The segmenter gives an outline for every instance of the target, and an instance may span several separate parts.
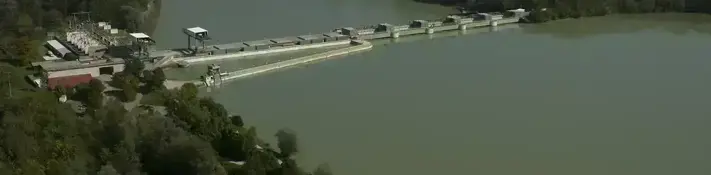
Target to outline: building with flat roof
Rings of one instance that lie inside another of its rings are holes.
[[[46,87],[50,89],[54,89],[58,87],[71,88],[72,88],[80,84],[88,83],[92,80],[95,79],[89,74],[82,74],[80,75],[75,75],[62,77],[48,78]]]
[[[205,33],[205,35],[208,31],[206,29],[199,27],[193,27],[191,28],[187,28],[187,31],[191,32],[192,34],[197,35]]]
[[[272,41],[268,40],[259,40],[255,41],[252,41],[244,42],[245,45],[252,48],[252,50],[261,50],[270,48],[270,47],[273,43]]]
[[[183,31],[188,37],[188,47],[189,49],[193,49],[193,51],[197,52],[197,50],[206,48],[205,47],[205,41],[207,41],[211,40],[211,38],[208,34],[208,30],[205,29],[200,27],[193,27],[189,28],[184,28]],[[192,42],[194,40],[195,40],[195,44],[194,46]],[[199,43],[201,45],[196,45]]]
[[[298,38],[292,37],[284,37],[286,38],[281,38],[273,39],[269,40],[271,41],[277,46],[288,46],[297,44],[298,40],[299,42]]]
[[[123,59],[117,58],[110,59],[93,59],[85,61],[69,61],[61,60],[49,61],[35,62],[31,65],[37,67],[43,71],[47,73],[48,78],[68,76],[76,75],[89,74],[93,77],[96,77],[103,74],[112,75],[113,73],[123,71],[125,62]]]
[[[125,67],[125,60],[118,58],[114,58],[112,59],[103,59],[84,61],[66,61],[62,60],[50,61],[45,61],[32,63],[32,65],[40,69],[43,75],[38,78],[47,84],[37,85],[39,86],[53,88],[58,85],[65,86],[73,86],[81,83],[90,81],[92,77],[96,77],[102,75],[111,75],[117,72],[123,71]]]
[[[334,32],[330,32],[332,33],[326,33],[322,35],[325,36],[325,41],[330,41],[347,40],[351,38],[349,36]]]
[[[393,30],[393,25],[391,24],[385,23],[381,23],[380,25],[379,23],[375,29],[375,32],[389,32]]]
[[[302,35],[297,37],[297,38],[301,40],[297,43],[300,45],[311,44],[316,43],[320,43],[324,42],[324,40],[325,36],[319,35]]]
[[[59,58],[63,58],[66,54],[72,53],[72,52],[58,41],[56,40],[51,40],[46,42],[45,47],[50,51],[57,57]]]

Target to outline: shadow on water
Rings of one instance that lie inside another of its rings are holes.
[[[671,13],[666,14],[649,14],[627,15],[617,15],[602,17],[595,17],[576,19],[570,19],[550,22],[542,24],[530,25],[524,28],[524,33],[535,34],[543,34],[561,38],[578,39],[597,35],[633,33],[645,30],[660,30],[667,31],[674,34],[683,35],[691,32],[711,34],[711,15],[697,14]]]

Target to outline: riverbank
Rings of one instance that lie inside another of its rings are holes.
[[[486,12],[517,8],[532,9],[532,12],[525,22],[534,23],[538,23],[561,19],[601,16],[613,14],[625,14],[658,13],[681,12],[688,13],[707,13],[711,11],[711,1],[699,0],[667,0],[663,1],[653,0],[639,0],[635,1],[619,0],[606,1],[594,0],[560,0],[556,1],[538,0],[501,0],[479,1],[473,2],[465,0],[414,0],[418,2],[424,1],[427,3],[437,3],[442,5],[460,8],[461,10],[473,12]]]

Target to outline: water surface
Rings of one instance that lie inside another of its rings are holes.
[[[302,151],[302,166],[310,167],[327,161],[338,175],[381,175],[399,174],[422,175],[440,174],[535,175],[671,175],[711,175],[711,126],[710,90],[711,61],[708,57],[711,44],[711,18],[698,15],[666,15],[620,16],[562,21],[495,32],[381,45],[368,52],[235,82],[211,94],[231,111],[240,114],[266,138],[282,127],[288,127],[298,132]],[[248,2],[224,0],[206,4],[185,0],[175,0],[165,4],[159,30],[190,25],[189,21],[203,18],[212,20],[203,24],[216,33],[242,38],[290,35],[351,24],[424,18],[444,14],[446,9],[394,0],[345,1],[302,0],[300,8],[284,7],[285,1],[273,0]],[[294,23],[297,17],[312,20],[295,25],[293,31],[271,28],[273,24],[262,22],[280,19]],[[204,13],[189,13],[195,17],[185,17],[187,8],[211,9]],[[248,18],[266,28],[245,27]],[[160,36],[157,41],[172,41],[170,37]],[[241,21],[233,24],[223,20]]]

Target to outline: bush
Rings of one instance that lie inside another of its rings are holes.
[[[99,91],[96,91],[92,90],[88,92],[87,93],[87,100],[86,102],[87,106],[94,109],[98,109],[102,107],[103,106],[104,98],[103,93]]]
[[[136,99],[137,91],[135,88],[131,87],[122,87],[122,98],[124,102],[131,102],[135,100]]]
[[[96,79],[92,79],[89,84],[89,88],[90,87],[92,91],[99,92],[103,92],[106,88],[102,82],[100,80]]]

